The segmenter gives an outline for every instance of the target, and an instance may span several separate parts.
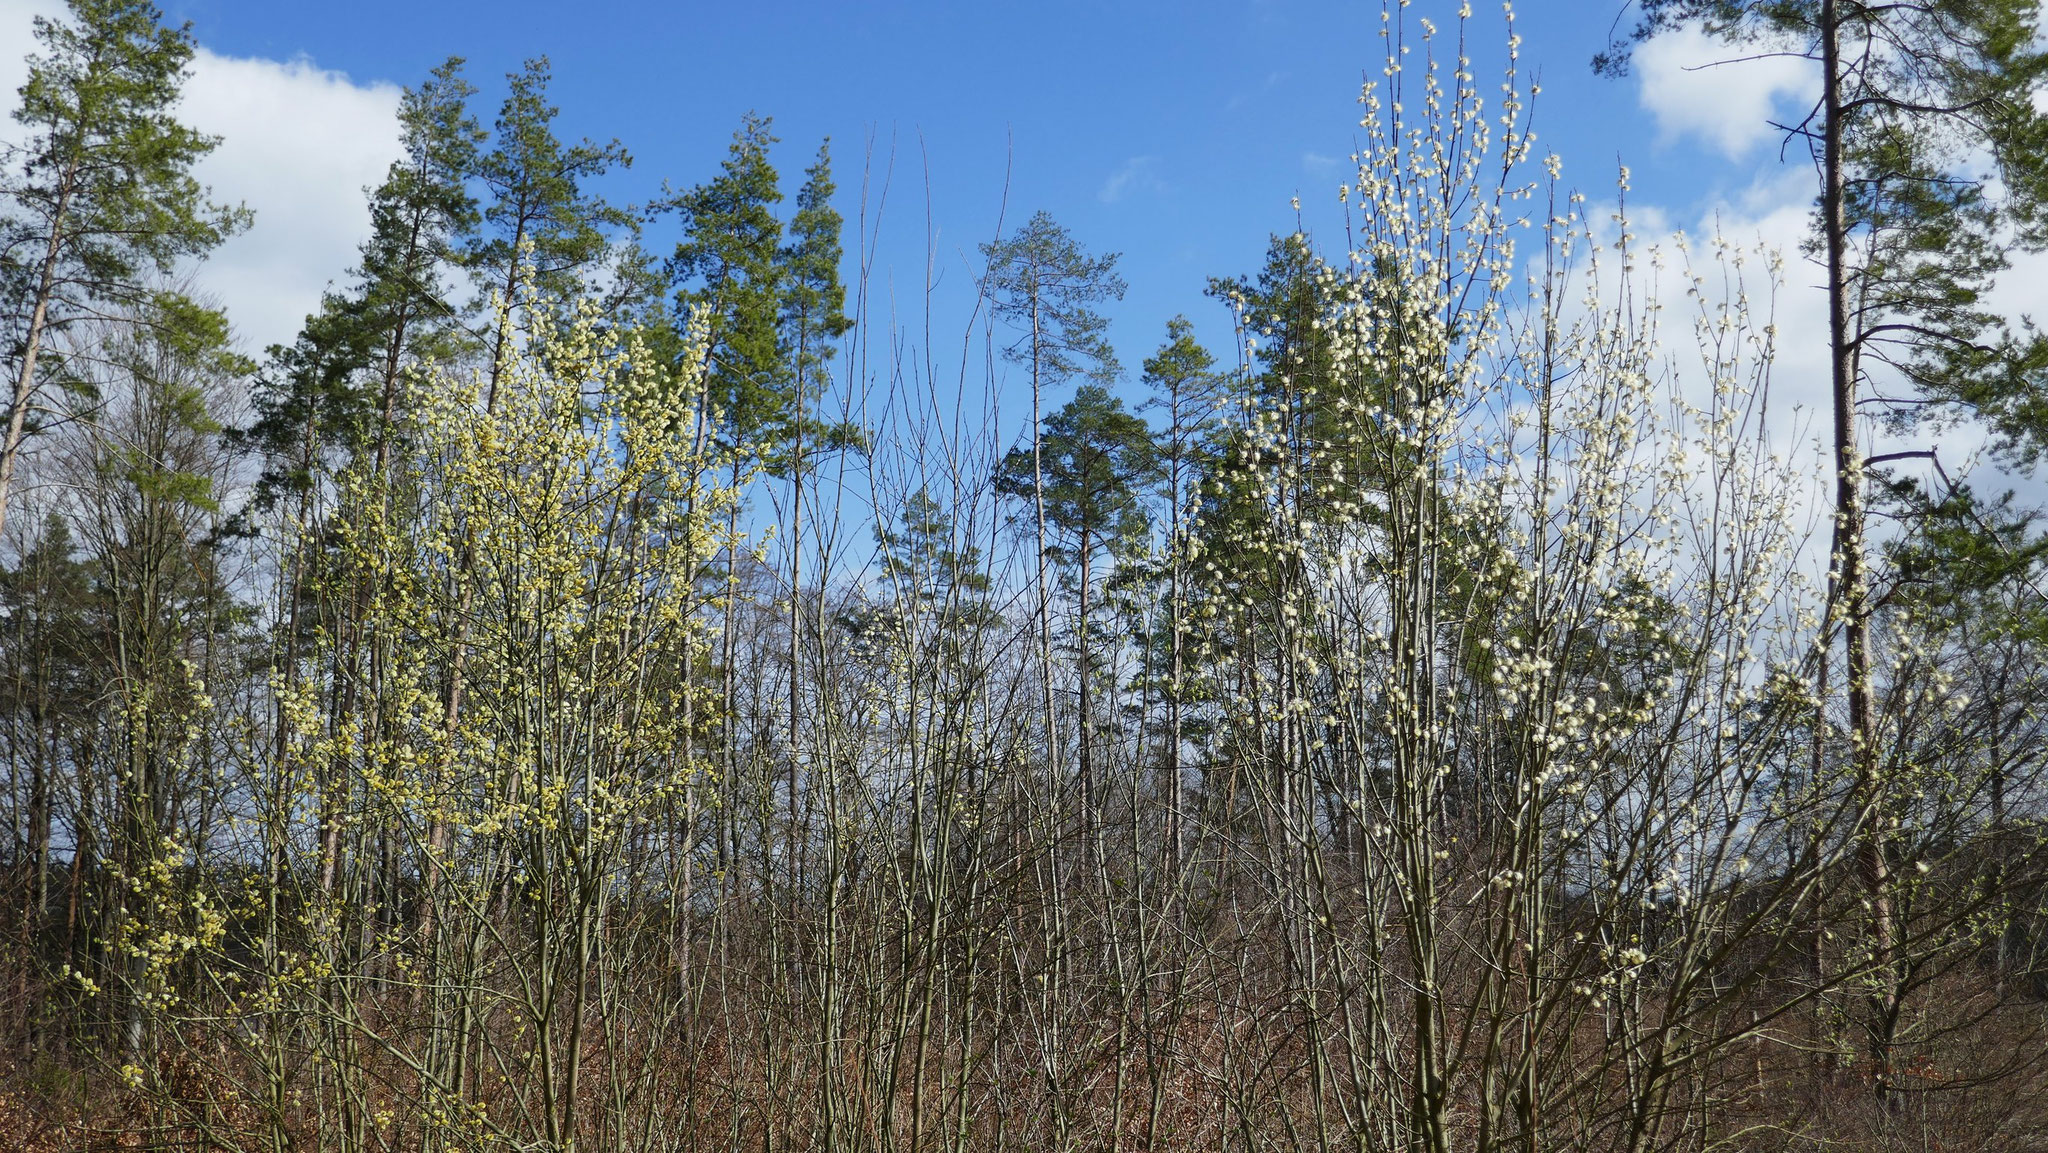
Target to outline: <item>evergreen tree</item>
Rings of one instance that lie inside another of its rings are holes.
[[[1153,441],[1167,517],[1164,600],[1161,605],[1162,627],[1149,630],[1154,643],[1148,645],[1148,675],[1160,686],[1166,709],[1162,795],[1167,805],[1167,845],[1176,853],[1180,842],[1181,812],[1182,749],[1187,737],[1186,718],[1191,571],[1195,556],[1193,529],[1194,498],[1211,439],[1216,434],[1228,380],[1214,370],[1214,358],[1194,337],[1192,324],[1182,315],[1169,320],[1164,343],[1142,366],[1142,379],[1153,393],[1144,406],[1161,412],[1166,422]]]
[[[462,58],[452,57],[435,69],[427,81],[404,95],[399,112],[404,152],[371,200],[372,234],[362,251],[360,305],[377,336],[375,436],[380,470],[388,465],[400,372],[403,365],[452,356],[468,339],[442,274],[458,262],[460,241],[479,224],[479,209],[465,179],[474,170],[483,134],[468,107],[475,90],[461,75]]]
[[[850,331],[853,322],[844,314],[846,291],[838,273],[843,256],[842,240],[843,216],[830,203],[835,192],[828,142],[822,143],[796,199],[796,211],[788,225],[789,241],[781,253],[784,280],[781,301],[782,344],[794,378],[792,394],[796,406],[792,426],[801,434],[815,418],[806,416],[806,406],[820,397],[827,367],[838,351],[833,343]],[[844,440],[850,430],[821,430]]]
[[[612,232],[630,226],[632,217],[586,187],[615,166],[630,166],[630,156],[616,140],[602,145],[587,141],[565,146],[554,133],[553,123],[560,110],[546,99],[552,70],[545,56],[527,61],[520,71],[509,75],[510,88],[494,126],[492,149],[477,161],[475,175],[488,193],[482,213],[484,231],[468,240],[464,256],[480,289],[505,301],[504,319],[491,338],[486,404],[493,407],[512,337],[510,325],[520,303],[522,277],[543,299],[572,300],[589,287],[589,277],[610,250]]]
[[[1338,315],[1340,300],[1333,271],[1316,253],[1303,233],[1270,236],[1264,264],[1256,276],[1212,279],[1206,294],[1230,304],[1253,339],[1253,355],[1261,370],[1250,383],[1255,396],[1272,403],[1316,393],[1334,378],[1333,337],[1329,322]]]
[[[721,407],[721,436],[728,448],[750,455],[773,452],[784,443],[794,373],[784,346],[785,256],[782,246],[782,224],[774,209],[784,199],[767,151],[775,142],[770,119],[749,113],[736,131],[718,175],[704,184],[669,198],[659,210],[676,212],[684,235],[666,266],[681,329],[694,309],[708,311],[709,333],[707,401]],[[796,241],[806,251],[812,287],[801,297],[809,334],[816,335],[832,309],[830,288],[817,266],[827,253],[826,204],[813,206],[810,235]],[[836,249],[837,233],[832,229],[828,245]]]
[[[1051,663],[1052,648],[1049,525],[1041,435],[1047,390],[1081,375],[1101,386],[1115,381],[1121,369],[1106,337],[1107,321],[1095,308],[1107,301],[1121,299],[1127,286],[1114,270],[1119,255],[1089,256],[1049,214],[1040,210],[1008,238],[981,247],[987,266],[981,285],[996,319],[1012,327],[1016,337],[1003,350],[1005,359],[1028,370],[1032,398],[1030,472],[1038,557],[1036,577],[1040,656],[1048,754],[1056,760],[1059,743],[1055,732]]]
[[[2018,459],[2032,462],[2048,444],[2048,394],[2041,387],[2048,342],[2026,326],[2017,331],[1987,305],[1986,295],[2014,252],[2048,245],[2048,120],[2034,100],[2048,72],[2048,56],[2039,39],[2039,0],[1937,0],[1908,4],[1853,0],[1645,0],[1631,36],[1595,59],[1597,70],[1624,74],[1633,44],[1668,28],[1697,27],[1745,52],[1763,49],[1808,60],[1817,67],[1821,98],[1790,134],[1808,146],[1820,181],[1811,251],[1823,268],[1828,302],[1835,480],[1826,648],[1840,635],[1844,657],[1852,784],[1858,811],[1857,854],[1870,914],[1868,943],[1878,981],[1865,1021],[1879,1073],[1874,1085],[1881,1099],[1890,1091],[1902,965],[1887,836],[1893,791],[1882,777],[1870,621],[1874,611],[1867,543],[1868,469],[1897,457],[1865,457],[1858,417],[1871,401],[1888,406],[1900,424],[1933,412],[1982,417]],[[1917,395],[1875,394],[1868,382],[1877,367],[1891,368]],[[1823,657],[1820,698],[1828,695]]]
[[[964,540],[954,512],[922,486],[906,498],[895,515],[876,524],[875,537],[890,597],[887,618],[932,666],[935,677],[940,669],[973,673],[983,633],[1001,618],[990,598],[991,584],[980,547]],[[862,631],[872,631],[881,621],[847,621]]]
[[[370,197],[372,233],[362,246],[355,284],[345,292],[328,294],[292,346],[272,350],[270,370],[258,385],[258,420],[247,435],[273,460],[264,490],[309,485],[323,449],[374,450],[380,474],[388,466],[403,367],[456,354],[467,338],[443,275],[460,261],[459,245],[478,223],[477,205],[467,186],[482,133],[467,108],[475,89],[461,77],[461,58],[450,58],[401,99],[402,154]]]
[[[247,223],[247,212],[213,205],[190,171],[218,142],[180,123],[172,113],[194,49],[189,27],[165,28],[156,7],[145,0],[71,0],[68,22],[36,17],[34,35],[44,51],[29,58],[29,76],[14,116],[30,136],[6,157],[9,178],[0,204],[0,289],[5,292],[9,386],[4,440],[0,440],[0,527],[4,527],[8,494],[45,375],[50,338],[89,316],[116,315],[161,320],[192,316],[193,308],[144,308],[150,274],[169,274],[181,259],[204,254]]]
[[[791,618],[789,634],[790,689],[788,707],[789,745],[792,751],[791,795],[795,795],[794,767],[801,713],[797,688],[802,639],[811,626],[803,610],[804,492],[807,441],[823,439],[825,449],[850,443],[853,433],[849,425],[827,426],[816,419],[811,404],[823,395],[827,365],[838,349],[833,344],[853,326],[844,313],[845,290],[840,278],[842,216],[830,205],[833,192],[828,140],[822,144],[797,198],[797,211],[789,224],[790,239],[782,254],[785,285],[781,305],[782,342],[793,373],[787,454],[790,494],[788,513]]]
[[[686,332],[695,318],[707,326],[704,387],[698,393],[698,428],[721,450],[737,495],[744,470],[785,445],[792,371],[784,352],[781,324],[784,273],[781,223],[773,207],[782,201],[778,175],[769,162],[768,150],[776,141],[767,118],[748,113],[736,131],[718,176],[700,186],[668,197],[655,211],[678,213],[684,234],[665,267],[675,308],[671,333]],[[729,542],[720,565],[707,565],[701,575],[715,579],[713,598],[724,610],[717,660],[718,690],[716,716],[729,724],[737,713],[739,641],[736,605],[743,559]],[[720,743],[721,771],[731,781],[736,771],[735,741]],[[728,541],[738,540],[739,499],[727,507]],[[796,756],[793,746],[788,761],[791,811],[796,805]],[[738,833],[729,824],[718,837],[721,855],[728,852]],[[796,636],[791,636],[792,673],[797,665]]]
[[[1357,323],[1360,287],[1340,275],[1317,255],[1304,234],[1271,236],[1264,265],[1256,277],[1211,280],[1209,295],[1228,304],[1252,343],[1253,370],[1244,383],[1246,404],[1278,425],[1271,464],[1279,469],[1287,502],[1310,520],[1343,520],[1369,512],[1357,496],[1385,469],[1370,438],[1361,436],[1371,425],[1355,418],[1355,411],[1382,402],[1381,390],[1358,367],[1340,364],[1334,353],[1340,324]]]
[[[1015,339],[1004,350],[1006,360],[1030,370],[1035,387],[1048,388],[1082,376],[1102,385],[1113,381],[1120,370],[1113,350],[1106,338],[1107,320],[1094,310],[1107,301],[1122,299],[1126,286],[1115,270],[1119,255],[1090,256],[1048,213],[1040,211],[1007,239],[982,246],[988,269],[981,288],[989,297],[996,317],[1015,328]]]
[[[884,576],[898,605],[908,612],[936,614],[949,621],[977,619],[993,611],[986,598],[992,584],[983,570],[981,548],[971,543],[961,544],[955,516],[923,486],[909,496],[891,522],[878,523],[875,532],[885,567]]]
[[[1097,559],[1105,552],[1113,559],[1131,555],[1145,544],[1149,527],[1143,496],[1157,469],[1156,453],[1148,427],[1100,384],[1081,385],[1072,401],[1047,418],[1031,449],[1015,448],[1002,461],[994,481],[999,494],[1036,500],[1053,532],[1048,555],[1069,569],[1076,597],[1076,626],[1073,637],[1081,725],[1080,768],[1084,799],[1093,796],[1092,751],[1094,659],[1091,631]]]

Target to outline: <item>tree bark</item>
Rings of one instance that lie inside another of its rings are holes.
[[[1895,935],[1884,836],[1885,805],[1878,757],[1869,630],[1868,577],[1865,549],[1864,467],[1857,438],[1858,349],[1851,312],[1846,191],[1843,151],[1847,112],[1842,92],[1842,0],[1823,0],[1820,12],[1824,94],[1822,222],[1826,253],[1836,477],[1831,606],[1844,636],[1852,785],[1855,791],[1855,862],[1870,913],[1870,949],[1877,989],[1872,996],[1870,1029],[1877,1095],[1883,1100],[1889,1091],[1891,1037],[1896,1014],[1892,975]]]

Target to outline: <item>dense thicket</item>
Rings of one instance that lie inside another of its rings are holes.
[[[49,210],[50,162],[34,157],[4,206],[10,409],[0,561],[0,1139],[30,1148],[715,1150],[2018,1148],[2048,1121],[2048,785],[2042,761],[2048,622],[2035,517],[2010,501],[1904,482],[1849,453],[1847,490],[1781,457],[1766,422],[1776,261],[1732,246],[1648,255],[1533,156],[1510,54],[1504,103],[1428,25],[1388,22],[1388,70],[1366,92],[1348,252],[1277,235],[1262,270],[1207,285],[1243,342],[1221,365],[1178,318],[1128,381],[1100,309],[1124,291],[1116,266],[1042,212],[991,245],[966,363],[1031,421],[964,431],[900,347],[950,338],[883,331],[849,290],[830,151],[821,147],[786,206],[767,119],[747,117],[713,178],[629,210],[596,189],[622,147],[557,139],[544,59],[524,66],[488,131],[457,59],[405,95],[403,154],[371,197],[372,236],[293,344],[245,361],[218,313],[148,277],[231,227],[185,172],[207,145],[169,111],[191,42],[144,3],[80,0],[42,38],[23,123],[59,159],[100,43],[138,77],[114,106],[163,160],[123,193],[161,231],[111,248]],[[1924,370],[1925,387],[1998,388],[1994,418],[2029,411],[2028,344],[2001,333]],[[1883,242],[1897,220],[1859,199],[1820,229]],[[1867,281],[1939,280],[1925,246]],[[1996,271],[1974,248],[1947,284]],[[1867,495],[1889,528],[1864,540]],[[1857,669],[1828,676],[1847,634]]]

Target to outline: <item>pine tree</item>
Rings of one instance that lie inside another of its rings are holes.
[[[676,212],[684,235],[666,266],[681,329],[693,310],[705,310],[709,321],[709,386],[706,397],[722,409],[720,436],[730,450],[750,456],[775,452],[785,441],[793,371],[783,343],[785,256],[782,247],[782,224],[774,209],[784,199],[767,152],[777,141],[768,118],[749,113],[736,131],[719,174],[705,184],[670,197],[658,210]],[[807,299],[813,320],[830,307],[822,281]],[[814,249],[823,238],[822,229],[811,242]]]
[[[825,449],[849,444],[852,430],[845,425],[828,426],[817,419],[810,405],[823,395],[828,363],[838,351],[834,343],[853,326],[844,313],[845,289],[840,279],[842,217],[830,204],[834,191],[828,141],[822,143],[797,198],[797,211],[789,224],[790,240],[782,252],[784,287],[781,306],[782,340],[792,371],[787,467],[791,497],[787,513],[790,565],[788,744],[790,751],[790,794],[794,811],[801,708],[798,688],[803,638],[812,627],[803,608],[804,492],[807,441],[821,438]]]
[[[989,597],[991,585],[979,546],[961,539],[961,529],[952,510],[923,486],[908,496],[893,518],[876,525],[875,535],[892,601],[891,611],[908,637],[930,636],[929,655],[943,666],[959,670],[971,668],[971,657],[979,648],[979,635],[1000,619]]]
[[[1334,353],[1342,323],[1356,323],[1362,281],[1342,277],[1317,255],[1305,234],[1271,236],[1265,262],[1256,277],[1211,280],[1207,294],[1228,304],[1253,345],[1251,357],[1256,368],[1244,382],[1245,402],[1265,417],[1277,421],[1280,434],[1275,443],[1286,499],[1309,520],[1342,520],[1368,512],[1355,497],[1388,467],[1378,459],[1381,447],[1349,413],[1385,400],[1371,378],[1354,366],[1340,364]]]
[[[898,604],[913,612],[949,612],[956,599],[983,605],[991,584],[983,568],[980,548],[970,543],[962,546],[957,539],[958,525],[950,509],[933,496],[928,488],[920,488],[907,497],[892,521],[876,525],[875,534],[885,565],[884,576]]]
[[[1008,238],[981,247],[988,266],[980,285],[996,319],[1009,325],[1017,335],[1003,351],[1005,359],[1028,370],[1031,393],[1031,495],[1034,505],[1037,552],[1037,615],[1048,757],[1056,764],[1058,758],[1051,662],[1052,647],[1049,528],[1041,434],[1047,392],[1080,375],[1100,385],[1114,382],[1121,370],[1106,336],[1107,320],[1095,309],[1104,302],[1121,299],[1127,286],[1115,271],[1118,255],[1089,256],[1049,214],[1041,210]]]
[[[360,305],[377,336],[375,438],[380,473],[389,465],[400,375],[404,365],[452,356],[468,339],[443,276],[458,262],[460,240],[479,224],[479,209],[465,179],[474,169],[483,134],[467,105],[476,90],[461,77],[462,59],[452,56],[402,99],[399,115],[405,152],[371,199],[372,235],[362,251]]]
[[[1081,723],[1080,768],[1084,802],[1093,798],[1093,649],[1091,631],[1097,560],[1106,552],[1112,559],[1130,555],[1145,544],[1149,527],[1143,496],[1157,471],[1156,453],[1148,427],[1100,384],[1081,385],[1072,401],[1047,418],[1031,449],[1015,448],[1002,461],[994,482],[1001,495],[1038,502],[1053,533],[1047,555],[1070,569],[1076,597],[1075,662]]]
[[[1187,733],[1184,707],[1187,701],[1190,571],[1195,557],[1194,500],[1211,439],[1217,431],[1228,380],[1214,370],[1214,358],[1194,337],[1192,324],[1182,315],[1169,320],[1164,343],[1142,366],[1142,380],[1154,393],[1144,406],[1164,413],[1165,425],[1156,435],[1154,452],[1165,499],[1167,521],[1165,598],[1162,609],[1165,638],[1165,653],[1151,653],[1151,675],[1161,684],[1167,713],[1162,795],[1167,803],[1167,846],[1175,854],[1180,844],[1182,752]]]
[[[796,408],[789,419],[798,435],[790,451],[793,458],[801,456],[801,437],[805,432],[834,438],[830,444],[844,444],[851,430],[820,425],[805,410],[821,396],[828,365],[838,352],[834,343],[853,327],[845,312],[846,289],[840,279],[843,218],[831,203],[835,191],[828,142],[822,143],[796,199],[796,212],[788,224],[789,239],[781,254],[783,268],[781,302],[782,341],[793,377],[792,396]],[[794,458],[791,467],[801,467]]]
[[[577,300],[588,287],[587,279],[611,249],[611,234],[632,224],[632,216],[589,190],[588,185],[616,166],[630,167],[631,157],[616,140],[601,145],[587,140],[565,147],[552,128],[559,109],[546,99],[552,70],[545,56],[527,61],[520,71],[509,75],[510,88],[494,126],[492,149],[478,160],[474,174],[488,192],[482,214],[485,230],[468,241],[464,257],[479,288],[507,303],[490,341],[486,405],[492,407],[510,349],[513,319],[518,315],[523,278],[542,299]]]
[[[443,277],[460,261],[459,245],[478,223],[478,208],[466,184],[482,135],[467,107],[474,90],[461,76],[462,59],[450,58],[400,100],[402,154],[370,197],[371,235],[362,245],[352,287],[326,296],[291,347],[274,349],[256,399],[259,418],[246,435],[272,459],[266,492],[311,485],[318,454],[327,449],[374,452],[379,474],[388,469],[404,367],[456,354],[467,340],[458,308]]]
[[[16,174],[4,188],[4,218],[0,218],[0,286],[6,294],[10,386],[4,440],[0,440],[0,527],[4,527],[7,499],[39,392],[49,372],[50,338],[86,318],[107,314],[158,320],[192,316],[191,307],[146,308],[150,274],[168,274],[184,258],[203,255],[247,223],[247,211],[212,205],[190,171],[218,142],[180,123],[172,113],[194,49],[189,27],[165,28],[156,7],[145,0],[70,0],[69,22],[36,17],[34,35],[44,51],[29,58],[29,77],[13,117],[30,135],[7,159],[6,170]]]
[[[1789,135],[1808,147],[1820,182],[1811,252],[1822,266],[1828,301],[1834,465],[1833,536],[1820,697],[1827,698],[1826,651],[1839,633],[1844,654],[1852,786],[1859,815],[1856,853],[1869,911],[1868,944],[1878,987],[1867,1016],[1880,1099],[1890,1092],[1902,969],[1887,834],[1893,800],[1882,770],[1870,624],[1874,610],[1866,535],[1869,469],[1894,459],[1933,456],[1923,450],[1865,458],[1859,416],[1872,402],[1887,406],[1901,425],[1932,413],[1981,417],[2015,458],[2030,463],[2048,444],[2048,394],[2038,384],[2048,361],[2048,342],[2024,325],[2018,332],[1987,305],[1986,295],[2013,252],[2048,246],[2048,121],[2033,99],[2048,73],[2048,53],[2039,44],[2039,0],[1947,0],[1902,4],[1855,0],[1646,0],[1631,36],[1594,60],[1597,70],[1624,74],[1633,44],[1666,29],[1695,26],[1747,53],[1758,47],[1807,60],[1818,68],[1821,98]],[[1907,396],[1870,387],[1875,367],[1892,369],[1907,386]]]

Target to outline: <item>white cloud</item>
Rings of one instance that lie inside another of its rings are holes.
[[[289,343],[329,282],[343,278],[370,226],[364,188],[379,183],[399,151],[396,112],[401,90],[392,84],[362,84],[303,59],[286,62],[220,56],[202,48],[195,54],[179,114],[190,124],[223,140],[196,170],[217,203],[244,204],[256,213],[252,228],[223,245],[199,271],[198,286],[222,299],[247,351],[257,352],[270,343]],[[26,78],[25,55],[35,47],[29,31],[34,14],[61,15],[61,7],[46,0],[0,0],[0,85],[10,112],[17,104],[16,91]],[[0,140],[19,140],[19,125],[0,124]]]
[[[1639,78],[1639,103],[1656,119],[1661,143],[1672,143],[1691,136],[1711,145],[1733,160],[1743,156],[1760,143],[1780,135],[1767,121],[1800,117],[1818,92],[1816,71],[1805,61],[1783,56],[1736,60],[1732,58],[1770,51],[1767,45],[1732,47],[1690,26],[1658,35],[1635,51],[1634,66]]]
[[[1710,238],[1719,236],[1734,248],[1781,256],[1782,274],[1774,295],[1766,299],[1756,260],[1750,262],[1745,284],[1756,320],[1770,319],[1777,327],[1770,373],[1767,442],[1807,476],[1822,482],[1833,474],[1829,442],[1832,407],[1827,307],[1822,272],[1801,250],[1811,231],[1814,175],[1803,163],[1763,171],[1751,185],[1703,209],[1686,230],[1693,242],[1694,270],[1708,277],[1701,287],[1707,307],[1717,306],[1734,286],[1714,267]],[[2013,488],[2023,503],[2048,505],[2048,476],[2009,473],[1988,457],[1989,431],[1974,421],[1896,431],[1865,410],[1859,425],[1866,454],[1935,450],[1947,476],[1995,493]],[[1699,303],[1686,299],[1683,275],[1673,261],[1658,279],[1657,294],[1672,311],[1664,318],[1664,344],[1679,369],[1681,386],[1695,403],[1704,401],[1706,384],[1688,355]],[[2006,316],[2048,315],[2048,254],[2017,253],[1987,304]],[[1653,210],[1634,209],[1639,243],[1675,250],[1673,223]],[[1806,524],[1823,525],[1829,490],[1818,484],[1794,494],[1794,504]],[[1933,467],[1908,460],[1892,467],[1935,485]],[[1877,368],[1872,390],[1890,395],[1906,391],[1901,383]],[[1600,205],[1593,211],[1604,215],[1612,206]]]
[[[1165,186],[1156,174],[1158,156],[1142,155],[1129,158],[1107,179],[1098,193],[1098,199],[1104,203],[1115,203],[1133,192],[1162,192]]]
[[[343,277],[371,226],[364,189],[379,183],[400,151],[396,114],[401,90],[387,83],[360,87],[342,73],[323,70],[304,60],[285,62],[217,56],[202,49],[195,59],[181,112],[193,126],[221,137],[220,145],[197,169],[219,202],[242,202],[256,212],[252,228],[223,245],[206,264],[200,282],[223,298],[239,332],[252,348],[291,340],[329,282]]]
[[[1782,413],[1794,405],[1812,418],[1806,422],[1817,439],[1824,438],[1832,406],[1827,308],[1821,269],[1800,251],[1811,232],[1814,173],[1806,165],[1794,165],[1757,181],[1731,204],[1715,210],[1722,233],[1739,242],[1753,239],[1782,253],[1785,273],[1774,307],[1779,333],[1772,377],[1773,410]],[[1966,479],[1993,493],[2013,487],[2027,503],[2048,503],[2048,476],[2027,476],[2006,471],[1989,454],[1993,437],[1985,426],[1973,420],[1894,431],[1873,410],[1864,411],[1859,422],[1866,454],[1935,450],[1949,479]],[[2012,318],[2048,315],[2048,254],[2017,252],[1986,302],[1993,312]],[[1888,370],[1871,364],[1871,392],[1888,395],[1910,394],[1911,389]],[[1936,483],[1932,466],[1908,462],[1892,466],[1898,471]]]

